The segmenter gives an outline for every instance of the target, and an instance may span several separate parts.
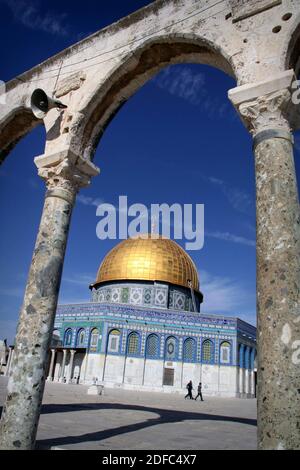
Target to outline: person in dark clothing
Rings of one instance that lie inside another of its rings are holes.
[[[192,381],[190,380],[186,387],[188,391],[187,396],[186,394],[185,399],[188,397],[193,400],[192,392],[193,388]]]
[[[204,401],[202,395],[202,384],[203,383],[199,382],[198,389],[198,393],[196,397],[195,396],[195,400],[197,400],[198,396],[200,397],[201,401]]]

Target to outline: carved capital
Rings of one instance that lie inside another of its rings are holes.
[[[91,162],[80,157],[68,150],[51,155],[43,155],[35,158],[35,162],[38,168],[38,175],[45,180],[48,191],[47,196],[53,196],[60,197],[67,200],[69,202],[73,202],[76,194],[81,187],[87,187],[90,183],[91,177],[99,174],[100,170]]]
[[[291,101],[291,93],[288,89],[284,89],[258,97],[250,101],[246,101],[239,105],[239,111],[249,131],[254,135],[260,132],[271,128],[282,129],[290,132],[289,117],[289,113]]]
[[[63,189],[68,191],[77,193],[80,188],[83,187],[88,186],[90,183],[91,176],[84,173],[80,170],[77,165],[73,163],[66,159],[54,166],[46,167],[42,167],[38,169],[39,176],[45,180],[48,191],[49,190]]]

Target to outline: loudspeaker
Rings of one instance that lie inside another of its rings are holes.
[[[31,96],[31,109],[33,113],[37,118],[42,119],[44,118],[49,110],[53,108],[59,108],[62,109],[68,107],[59,101],[52,98],[47,95],[44,90],[40,89],[35,89]]]

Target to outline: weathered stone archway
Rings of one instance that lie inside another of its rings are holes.
[[[144,82],[163,66],[181,62],[198,62],[218,67],[236,78],[238,87],[229,91],[229,97],[254,139],[257,200],[257,290],[258,312],[258,411],[259,447],[266,449],[283,449],[300,448],[299,401],[300,378],[297,354],[300,339],[299,206],[292,148],[292,132],[299,124],[299,110],[292,98],[295,75],[299,67],[300,20],[296,0],[218,0],[159,0],[150,5],[87,38],[13,80],[7,84],[6,105],[0,109],[0,147],[3,158],[23,135],[40,122],[30,114],[29,99],[33,89],[42,88],[69,106],[64,113],[52,108],[44,119],[47,135],[44,155],[35,159],[39,174],[46,181],[47,189],[45,204],[29,276],[18,328],[13,371],[9,381],[8,396],[1,423],[2,448],[33,448],[47,366],[47,359],[71,214],[77,191],[99,173],[92,160],[96,146],[106,126],[119,108]]]
[[[1,132],[0,137],[0,165],[5,158],[10,152],[18,142],[22,138],[35,127],[41,123],[34,117],[34,116],[30,110],[25,108],[26,107],[22,107],[14,110],[7,115],[5,115],[3,119],[0,123]]]
[[[80,153],[86,158],[92,158],[98,143],[108,124],[123,104],[147,81],[163,68],[169,65],[183,63],[193,63],[206,64],[220,69],[235,78],[235,73],[228,59],[224,57],[220,51],[213,48],[212,44],[193,35],[183,37],[178,34],[171,34],[167,36],[156,37],[146,41],[129,54],[124,56],[121,61],[102,82],[98,82],[93,90],[93,94],[87,98],[82,111],[83,117],[80,127],[76,127],[76,147],[80,149]]]

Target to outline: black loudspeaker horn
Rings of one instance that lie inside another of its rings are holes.
[[[59,101],[52,98],[47,95],[43,89],[37,89],[32,92],[31,98],[31,109],[33,113],[37,118],[42,119],[44,118],[49,110],[53,108],[58,108],[62,109],[68,107]]]

